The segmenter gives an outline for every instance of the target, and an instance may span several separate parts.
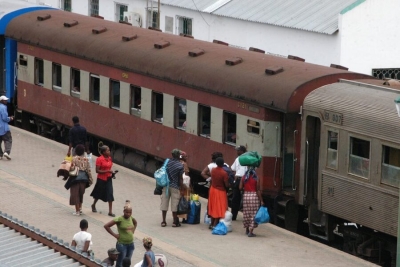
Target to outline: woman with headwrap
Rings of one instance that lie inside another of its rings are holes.
[[[243,224],[246,231],[246,236],[251,237],[257,236],[253,233],[253,229],[259,225],[254,222],[254,217],[259,209],[260,205],[264,205],[259,184],[258,182],[259,180],[256,174],[254,167],[249,167],[245,174],[240,181],[239,190],[244,190],[243,199]]]
[[[123,216],[116,217],[111,221],[104,225],[104,227],[111,235],[117,239],[116,248],[119,253],[116,265],[118,267],[122,267],[122,261],[125,257],[131,259],[134,249],[135,249],[134,244],[134,237],[133,235],[137,226],[137,222],[132,216],[132,208],[129,200],[126,200],[123,211]],[[114,232],[110,227],[117,225],[118,234]]]
[[[94,188],[91,195],[95,200],[91,206],[93,212],[97,212],[96,208],[96,204],[99,199],[105,202],[108,202],[109,210],[108,215],[115,218],[115,214],[112,211],[112,202],[114,201],[113,190],[112,179],[116,172],[111,170],[113,164],[109,147],[104,145],[100,149],[101,156],[96,159],[96,166],[97,180]]]

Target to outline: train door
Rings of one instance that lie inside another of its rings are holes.
[[[319,118],[311,116],[307,116],[306,120],[305,139],[305,181],[303,197],[304,199],[304,204],[307,206],[317,205],[318,195],[318,184],[319,162],[320,141],[321,127],[321,122]]]
[[[7,73],[5,72],[6,68],[5,61],[6,63],[5,54],[5,40],[4,35],[0,35],[0,47],[1,51],[0,56],[1,67],[0,82],[0,95],[5,95],[5,91],[6,85],[5,83],[6,79],[5,75]]]
[[[306,120],[305,139],[305,156],[304,167],[305,175],[304,182],[305,180],[303,197],[304,205],[308,207],[308,220],[309,234],[324,240],[332,240],[332,227],[334,227],[334,223],[328,215],[320,211],[318,207],[318,194],[319,168],[321,133],[321,121],[319,117],[307,116]]]
[[[299,153],[297,150],[296,140],[298,137],[299,132],[296,128],[296,121],[298,114],[286,114],[284,117],[284,132],[283,155],[283,159],[282,188],[286,195],[295,196],[296,190],[297,190],[295,181],[296,177],[295,167],[298,159]]]

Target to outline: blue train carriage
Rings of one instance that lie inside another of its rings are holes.
[[[400,119],[396,112],[394,101],[400,94],[398,89],[345,80],[325,86],[311,92],[305,99],[303,107],[301,144],[302,150],[299,190],[303,196],[299,200],[300,205],[308,206],[308,222],[310,235],[330,241],[334,239],[336,234],[344,238],[344,248],[358,256],[369,257],[395,258],[397,229],[400,174],[400,142],[397,134],[400,130]]]
[[[2,52],[0,54],[0,61],[2,72],[0,75],[0,95],[6,95],[11,103],[14,98],[16,86],[17,53],[17,42],[14,40],[5,37],[5,31],[8,24],[14,18],[26,13],[38,10],[50,9],[51,8],[46,6],[40,5],[36,5],[29,3],[25,1],[15,0],[0,0],[0,4],[1,8],[0,13],[0,47]]]

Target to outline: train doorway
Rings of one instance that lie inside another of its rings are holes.
[[[305,171],[304,200],[306,205],[313,205],[314,201],[317,206],[318,192],[319,155],[320,147],[321,123],[319,118],[311,116],[307,116],[306,120],[305,157]]]

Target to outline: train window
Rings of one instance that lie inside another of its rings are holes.
[[[80,70],[72,68],[71,69],[71,89],[70,87],[71,96],[78,97],[80,97]]]
[[[110,108],[119,109],[120,107],[120,82],[115,80],[110,80],[109,88],[110,102]]]
[[[22,66],[27,66],[28,63],[27,58],[25,55],[20,55],[19,58],[19,65]]]
[[[252,120],[247,120],[247,130],[250,134],[251,133],[259,135],[260,133],[260,123]]]
[[[349,173],[357,175],[362,177],[369,178],[370,155],[370,142],[368,141],[353,137],[350,137],[350,143],[349,166]]]
[[[236,114],[227,112],[225,112],[223,113],[224,133],[224,142],[230,144],[236,144]]]
[[[186,99],[183,99],[175,98],[175,104],[174,111],[175,109],[174,119],[174,123],[176,128],[181,130],[185,130],[186,128],[186,112],[187,108],[186,103]]]
[[[338,132],[328,131],[328,140],[327,163],[327,167],[335,169],[337,169],[338,141]]]
[[[53,90],[60,92],[61,92],[62,84],[62,69],[60,64],[54,63],[52,65],[52,76],[53,86]]]
[[[382,160],[382,174],[381,181],[384,185],[385,184],[399,188],[400,182],[400,149],[395,148],[387,146],[383,146],[382,153],[383,151]]]
[[[100,99],[100,77],[96,75],[92,74],[90,76],[90,101],[97,103],[99,103]]]
[[[141,112],[141,87],[140,87],[132,85],[130,87],[130,92],[131,114],[133,115],[140,116]]]
[[[155,122],[162,123],[163,121],[163,95],[164,94],[160,93],[153,92],[152,99],[152,120]]]
[[[44,82],[44,66],[43,59],[35,58],[34,65],[35,71],[34,76],[35,84],[38,85],[43,86]]]
[[[198,119],[199,125],[198,127],[199,131],[199,135],[203,137],[210,138],[210,134],[211,116],[211,108],[207,106],[199,105],[199,110],[198,114],[199,118]]]

